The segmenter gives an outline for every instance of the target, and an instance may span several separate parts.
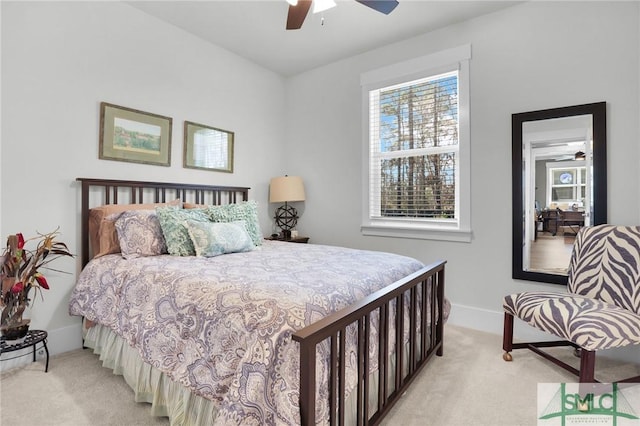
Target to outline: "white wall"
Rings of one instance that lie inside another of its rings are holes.
[[[637,224],[639,219],[638,166],[639,118],[639,4],[635,2],[529,2],[366,53],[293,77],[287,87],[289,162],[305,180],[307,187],[306,210],[299,223],[300,231],[316,242],[393,251],[413,256],[427,262],[439,259],[447,259],[447,294],[454,304],[451,322],[498,333],[502,332],[502,296],[515,291],[548,289],[561,290],[557,286],[512,280],[511,275],[511,114],[520,112],[600,101],[608,102],[608,195],[610,224]],[[362,178],[361,159],[362,134],[359,77],[362,72],[467,43],[472,43],[471,76],[471,157],[473,242],[457,243],[362,236],[359,231]]]
[[[151,180],[245,186],[251,187],[250,197],[267,206],[268,178],[283,173],[284,79],[237,56],[157,20],[125,4],[116,2],[2,2],[2,142],[0,227],[3,239],[10,233],[20,232],[29,235],[59,227],[72,252],[79,253],[79,189],[74,181],[78,177]],[[101,101],[173,117],[171,168],[98,159],[99,105]],[[48,274],[51,288],[31,313],[32,327],[50,331],[49,345],[53,353],[80,346],[79,320],[68,315],[67,302],[80,262],[61,260],[56,266],[72,274]],[[183,120],[195,121],[235,132],[235,165],[233,175],[182,168]],[[261,219],[263,228],[270,230],[270,217],[264,208]]]

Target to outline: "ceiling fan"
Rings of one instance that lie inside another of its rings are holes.
[[[287,0],[289,3],[289,7],[286,28],[288,30],[300,29],[307,15],[313,1],[311,0]],[[358,2],[386,15],[392,12],[398,4],[398,1],[394,0],[355,0]],[[317,9],[314,5],[314,13],[336,5],[334,1],[330,1],[330,5],[321,9]],[[315,2],[320,3],[319,0],[314,0]]]

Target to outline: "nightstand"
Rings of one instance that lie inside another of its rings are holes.
[[[265,237],[266,240],[279,241],[289,242],[294,243],[307,243],[309,239],[309,237],[304,237],[300,236],[296,237],[293,237],[286,239],[282,237],[276,237],[268,236],[270,237]]]

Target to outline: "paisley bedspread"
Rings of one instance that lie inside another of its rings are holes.
[[[70,299],[69,312],[108,327],[138,350],[142,359],[192,391],[217,405],[218,413],[216,424],[299,424],[298,399],[299,377],[298,345],[290,339],[292,333],[425,266],[415,259],[393,254],[310,244],[299,244],[265,241],[264,245],[251,252],[230,254],[209,258],[164,255],[125,260],[119,254],[109,255],[91,261],[81,273]]]

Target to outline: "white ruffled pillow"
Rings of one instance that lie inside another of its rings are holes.
[[[263,238],[258,217],[258,205],[255,199],[243,202],[223,205],[214,205],[208,206],[205,210],[209,216],[211,221],[216,222],[224,222],[226,223],[238,221],[244,221],[247,231],[255,246],[261,246]]]

